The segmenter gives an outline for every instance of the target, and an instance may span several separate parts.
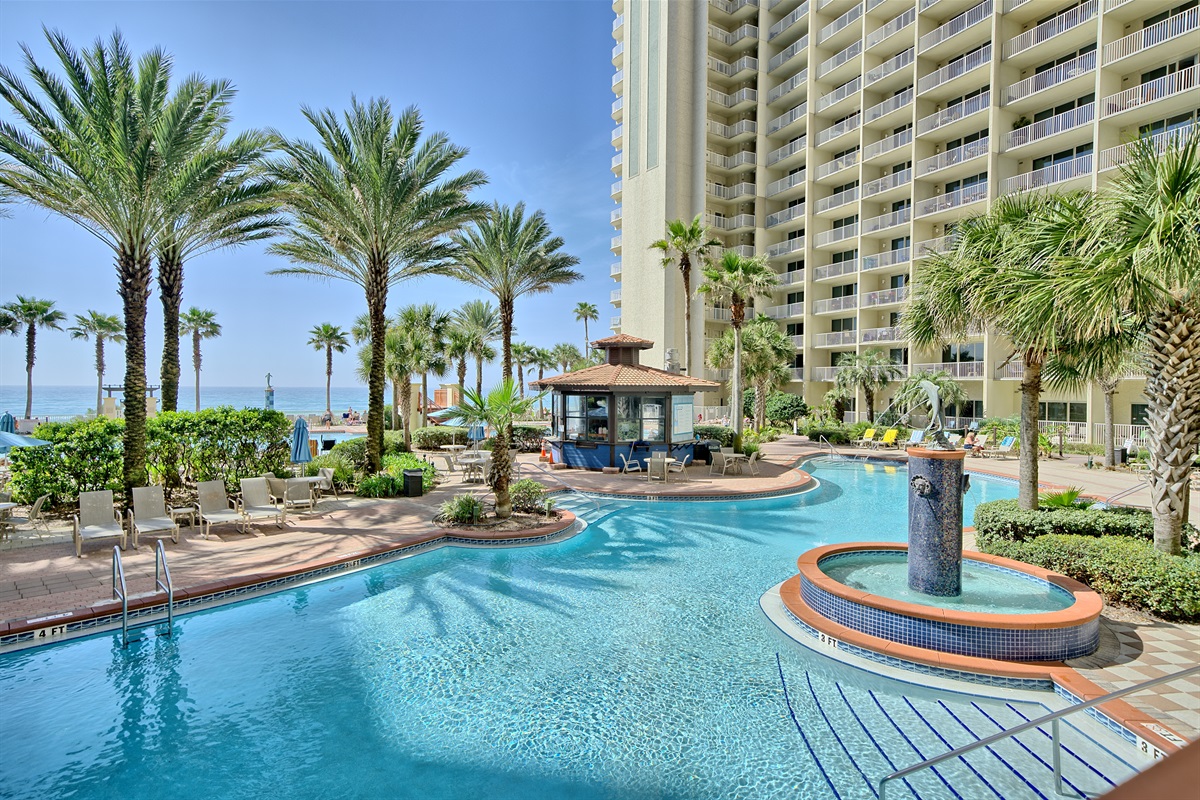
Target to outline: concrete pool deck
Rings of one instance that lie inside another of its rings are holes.
[[[281,569],[336,562],[362,552],[404,547],[443,535],[430,521],[443,501],[463,491],[485,493],[478,484],[464,484],[456,472],[423,498],[323,500],[316,513],[289,515],[288,526],[255,525],[250,534],[239,534],[231,525],[216,528],[213,539],[202,539],[197,528],[183,528],[180,544],[166,543],[175,586],[195,587],[273,573]],[[69,522],[57,521],[49,532],[8,534],[0,542],[0,632],[33,619],[111,602],[111,547],[95,544],[85,547],[83,559],[74,557]],[[611,475],[572,469],[541,471],[535,454],[522,456],[523,473],[554,489],[564,486],[613,495],[701,496],[757,495],[800,490],[805,480],[791,467],[799,458],[819,452],[806,441],[790,436],[763,447],[762,475],[710,476],[705,465],[689,467],[690,482],[648,483],[642,475]],[[1126,609],[1106,609],[1103,615],[1101,649],[1094,655],[1068,663],[1082,676],[1110,691],[1173,672],[1200,661],[1200,625],[1169,624]],[[1173,684],[1160,694],[1135,695],[1128,700],[1190,740],[1200,737],[1200,680],[1187,685]],[[1091,495],[1108,496],[1141,483],[1135,474],[1084,469],[1085,456],[1040,463],[1040,479],[1045,485],[1084,487]],[[127,550],[123,558],[130,595],[150,594],[154,585],[154,548],[145,545],[139,550]],[[967,459],[968,470],[1016,478],[1017,460]],[[1135,505],[1149,502],[1144,486],[1125,500]],[[874,452],[883,457],[897,457],[895,450]]]

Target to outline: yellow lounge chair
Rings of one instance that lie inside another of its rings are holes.
[[[859,447],[873,445],[875,441],[876,428],[868,428],[864,433],[862,438],[854,442],[854,446]]]
[[[873,449],[877,449],[889,447],[898,447],[897,443],[898,429],[893,428],[886,431],[881,439],[874,443]]]

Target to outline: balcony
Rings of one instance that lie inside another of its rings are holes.
[[[766,196],[771,197],[781,194],[789,189],[804,184],[806,171],[802,170],[798,172],[772,182],[768,186]]]
[[[623,161],[623,153],[619,152],[613,156],[611,160],[611,171],[619,174],[620,172]]]
[[[619,122],[622,115],[623,105],[623,97],[619,97],[612,103],[611,110],[611,117]]]
[[[805,118],[807,111],[807,103],[802,103],[784,114],[777,117],[769,121],[767,131],[768,135],[772,134],[785,128],[797,121]]]
[[[879,254],[864,256],[860,259],[862,272],[909,264],[911,260],[911,247],[905,247]]]
[[[727,125],[710,118],[707,122],[708,131],[713,134],[732,141],[742,138],[752,138],[758,129],[755,120],[742,120],[732,125]]]
[[[755,217],[751,214],[743,214],[730,217],[708,214],[705,218],[705,222],[708,227],[719,230],[728,232],[744,228],[754,228],[755,224]]]
[[[817,145],[821,146],[834,140],[859,128],[861,124],[862,117],[861,113],[855,113],[846,119],[817,133]]]
[[[862,222],[862,230],[864,234],[869,234],[887,230],[908,223],[911,219],[911,208],[904,208],[899,210],[867,219]]]
[[[1007,42],[1003,49],[1003,58],[1007,60],[1036,46],[1095,18],[1098,10],[1098,0],[1089,0],[1083,4],[1076,6],[1029,30],[1025,31]]]
[[[818,99],[816,111],[820,112],[843,101],[855,95],[860,91],[862,82],[861,77],[857,77]]]
[[[619,305],[621,301],[622,293],[622,289],[615,289],[610,292],[610,303],[614,305]]]
[[[750,88],[744,88],[732,94],[726,94],[710,87],[707,93],[708,101],[724,109],[735,110],[742,106],[748,106],[757,102],[757,90]]]
[[[766,225],[768,229],[772,228],[797,219],[803,219],[805,215],[805,204],[801,203],[796,205],[772,214],[768,215]]]
[[[869,124],[893,112],[901,109],[911,104],[915,96],[914,89],[910,88],[871,107],[864,112],[865,122]]]
[[[943,236],[921,241],[916,244],[916,249],[915,253],[918,258],[928,255],[946,253],[952,249],[955,239],[953,234]]]
[[[719,308],[705,307],[705,318],[711,321],[728,322],[731,320],[731,310],[727,308]]]
[[[886,61],[882,64],[867,71],[865,75],[865,86],[869,87],[901,69],[910,66],[915,58],[915,50],[910,47]]]
[[[959,120],[965,119],[970,116],[988,108],[990,104],[990,91],[986,91],[961,103],[955,104],[918,120],[917,125],[917,135],[924,135],[945,127]]]
[[[1041,187],[1059,184],[1076,178],[1085,177],[1090,179],[1092,173],[1093,155],[1089,153],[1048,167],[1021,174],[1005,180],[1001,183],[1001,193],[1005,194],[1033,190]]]
[[[859,227],[858,223],[853,223],[819,233],[818,234],[815,241],[817,247],[825,246],[846,240],[857,236],[859,232]]]
[[[860,340],[863,344],[907,341],[907,338],[902,333],[899,327],[894,326],[890,327],[871,328],[860,330]]]
[[[897,173],[891,174],[867,183],[863,185],[863,197],[867,198],[911,183],[913,173],[911,168]]]
[[[918,202],[917,217],[923,217],[940,212],[956,209],[986,199],[988,190],[987,181],[924,200]]]
[[[816,301],[813,305],[813,312],[816,314],[823,314],[856,309],[858,298],[856,294]]]
[[[817,44],[823,44],[845,29],[851,24],[862,16],[864,10],[862,1],[832,22],[826,25],[819,30],[817,40]]]
[[[916,173],[922,177],[939,171],[951,166],[967,162],[988,154],[990,137],[984,137],[981,139],[952,149],[931,157],[916,162]]]
[[[617,315],[610,318],[610,330],[619,330],[621,327],[621,316]]]
[[[619,42],[612,48],[611,55],[611,61],[618,67],[622,59],[625,48],[624,42]]]
[[[857,186],[834,194],[828,197],[818,200],[816,207],[816,213],[819,215],[833,210],[857,201],[859,197],[859,190]]]
[[[719,369],[705,368],[705,378],[711,381],[724,382],[729,381],[732,373],[732,369]]]
[[[620,252],[622,245],[622,238],[621,233],[611,238],[610,249],[616,253]]]
[[[614,225],[622,220],[622,210],[620,206],[619,206],[611,212],[610,217],[610,223]]]
[[[854,330],[841,331],[817,334],[813,337],[813,343],[814,347],[833,347],[851,345],[857,344],[858,338],[858,332]]]
[[[973,26],[982,22],[990,17],[992,13],[992,0],[988,0],[959,15],[918,39],[918,52],[924,54],[928,51]]]
[[[623,134],[623,125],[619,124],[613,129],[610,141],[614,147],[619,149],[621,146]]]
[[[798,285],[802,285],[805,281],[805,269],[800,269],[779,274],[779,287],[789,287]]]
[[[624,16],[619,13],[614,20],[612,26],[612,33],[615,38],[619,38],[618,34],[623,26],[624,20]]]
[[[622,271],[622,265],[620,261],[616,261],[610,265],[610,276],[614,278],[621,275]]]
[[[1118,146],[1101,151],[1098,158],[1098,170],[1104,171],[1116,168],[1127,161],[1132,146],[1129,142]],[[1181,128],[1156,134],[1149,138],[1158,154],[1163,152],[1170,141],[1184,137],[1196,128],[1194,124]]]
[[[732,78],[744,71],[756,72],[758,68],[758,59],[752,56],[744,56],[733,63],[729,63],[715,57],[709,56],[707,61],[709,69],[723,76]]]
[[[862,295],[862,307],[873,307],[903,303],[909,297],[909,288],[906,286],[901,286],[878,291],[869,292]]]
[[[727,156],[716,153],[712,151],[706,151],[707,163],[711,166],[720,169],[731,171],[737,171],[744,167],[753,167],[757,161],[754,151],[746,150]]]
[[[814,272],[814,281],[820,281],[858,273],[859,263],[855,258],[845,261],[816,268]]]
[[[817,179],[821,180],[854,166],[859,162],[860,152],[855,151],[836,159],[831,160],[819,166],[817,170]]]
[[[612,77],[611,86],[614,93],[618,95],[622,93],[622,87],[624,76],[624,70],[619,68]]]
[[[729,15],[734,15],[743,8],[750,7],[758,7],[759,3],[758,0],[710,0],[711,5]]]
[[[1141,53],[1165,43],[1195,32],[1200,28],[1200,9],[1193,7],[1167,19],[1123,37],[1103,47],[1103,64],[1106,66]]]
[[[868,33],[865,38],[865,47],[869,49],[881,43],[891,36],[915,22],[916,16],[916,11],[915,7],[907,10],[884,25]]]
[[[798,55],[807,51],[809,39],[808,35],[806,35],[771,58],[768,63],[768,73],[772,73]]]
[[[810,370],[810,378],[812,381],[829,382],[835,382],[837,374],[840,368],[838,367],[812,367]]]
[[[1051,137],[1092,123],[1095,115],[1095,103],[1088,104],[1009,132],[1005,136],[1004,146],[1007,151]]]
[[[733,186],[725,186],[714,182],[710,182],[705,185],[708,194],[723,200],[732,200],[742,197],[753,197],[755,194],[755,184],[750,182],[743,182]]]
[[[981,379],[985,377],[985,363],[981,361],[974,362],[949,362],[917,364],[913,366],[913,374],[943,371],[948,373],[955,379]]]
[[[771,166],[787,159],[794,155],[804,152],[806,145],[806,136],[801,136],[796,140],[772,151],[768,154],[767,165]]]
[[[769,317],[777,320],[803,317],[805,312],[804,303],[791,303],[765,308],[763,313]]]
[[[732,247],[725,248],[732,251],[743,257],[748,258],[755,257],[754,248],[749,245],[740,245]]]
[[[773,104],[787,96],[796,90],[805,86],[807,82],[807,69],[804,69],[787,80],[773,88],[768,93],[768,104]]]
[[[1187,92],[1194,92],[1197,85],[1198,66],[1192,66],[1183,70],[1106,97],[1101,102],[1102,118],[1108,118]],[[1190,93],[1187,97],[1194,99]]]
[[[866,145],[862,151],[864,160],[868,161],[910,144],[913,139],[913,132],[910,128],[877,141]]]
[[[610,196],[615,200],[619,201],[621,197],[623,188],[623,180],[617,180],[611,185],[610,192]]]
[[[804,380],[803,373],[803,368],[799,367],[794,367],[789,370],[791,375],[790,380],[793,382],[801,382]],[[803,346],[802,342],[793,342],[797,348],[802,348]],[[791,337],[794,339],[801,339],[804,337]]]
[[[709,34],[710,38],[721,44],[730,47],[734,47],[747,41],[757,41],[758,35],[758,27],[751,24],[745,24],[733,31],[728,31],[715,25],[709,25]]]
[[[1093,72],[1096,64],[1096,52],[1092,51],[1048,70],[1038,73],[1009,86],[1005,94],[1005,106],[1039,92],[1064,83],[1070,80]]]
[[[805,237],[801,236],[777,243],[768,247],[767,252],[768,258],[777,258],[804,251],[805,245]]]
[[[817,77],[822,78],[828,75],[841,66],[862,53],[862,41],[859,40],[854,42],[849,46],[832,57],[820,63],[817,69]]]
[[[806,1],[770,27],[768,33],[768,41],[772,41],[783,33],[802,18],[808,14],[809,10],[809,3]]]
[[[973,52],[962,58],[949,63],[932,73],[927,74],[919,78],[917,84],[917,90],[919,94],[923,94],[942,86],[978,68],[991,63],[991,45],[989,44],[980,50]]]

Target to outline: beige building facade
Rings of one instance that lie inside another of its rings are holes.
[[[613,330],[656,341],[647,363],[683,362],[684,292],[677,267],[664,268],[650,243],[663,236],[665,220],[702,215],[714,237],[748,255],[765,255],[782,278],[774,297],[756,307],[776,320],[796,346],[790,390],[817,405],[833,383],[843,354],[881,348],[908,374],[945,368],[964,384],[972,401],[955,412],[962,419],[1016,415],[1022,366],[1004,340],[983,333],[934,353],[910,348],[897,327],[912,277],[924,257],[951,245],[955,223],[1008,193],[1098,187],[1115,174],[1131,138],[1152,137],[1158,142],[1195,125],[1200,108],[1200,20],[1196,0],[806,0],[614,0],[613,101]],[[1043,396],[1044,424],[1067,425],[1072,440],[1099,441],[1104,397],[1095,389]],[[728,326],[728,312],[696,296],[692,302],[691,374],[721,381],[729,376],[703,366],[704,345]],[[1114,401],[1118,439],[1140,433],[1143,381],[1124,380]],[[728,405],[728,386],[697,401],[708,406]]]

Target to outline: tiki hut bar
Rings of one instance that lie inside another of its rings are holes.
[[[578,468],[595,469],[624,466],[621,457],[644,464],[652,452],[665,452],[678,459],[694,454],[694,393],[719,388],[717,383],[650,367],[640,364],[640,352],[654,346],[652,341],[622,334],[591,342],[593,347],[605,351],[605,363],[533,382],[532,386],[541,390],[551,390],[551,432],[547,438],[555,462]]]

